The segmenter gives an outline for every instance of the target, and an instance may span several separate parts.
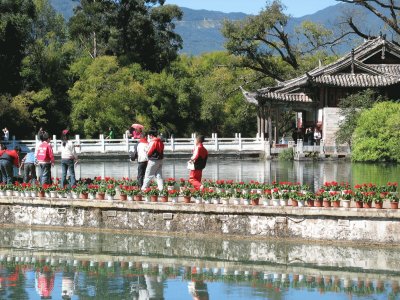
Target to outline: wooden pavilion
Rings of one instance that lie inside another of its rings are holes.
[[[322,131],[322,137],[326,145],[333,145],[340,118],[338,104],[341,99],[349,95],[369,88],[374,90],[390,99],[400,99],[400,47],[393,43],[386,40],[384,35],[372,40],[368,40],[335,62],[325,66],[320,66],[296,78],[280,83],[273,87],[266,87],[253,92],[242,91],[247,101],[258,105],[258,134],[267,136],[271,142],[274,135],[276,143],[278,138],[271,124],[275,123],[274,128],[278,127],[280,109],[290,109],[297,112],[296,128],[302,128],[310,126],[318,126]]]

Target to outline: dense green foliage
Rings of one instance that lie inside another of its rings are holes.
[[[281,161],[290,161],[294,160],[294,153],[293,148],[289,148],[284,150],[278,154],[278,159]]]
[[[373,90],[368,89],[364,91],[354,94],[348,96],[342,99],[339,104],[340,114],[344,118],[339,123],[339,129],[336,135],[336,140],[338,144],[342,144],[346,143],[351,145],[352,143],[353,134],[357,126],[358,121],[361,114],[364,110],[369,109],[373,106],[375,102],[384,101],[382,97],[377,95]]]
[[[388,161],[400,162],[400,103],[392,102],[382,102],[374,105],[372,109],[363,111],[360,116],[357,123],[357,127],[354,133],[354,137],[352,157],[354,161],[362,162],[377,161],[377,162]]]

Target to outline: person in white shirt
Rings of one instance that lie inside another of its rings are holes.
[[[74,144],[69,139],[69,131],[64,129],[62,133],[61,156],[61,165],[62,173],[60,185],[62,189],[65,187],[67,172],[68,171],[70,176],[70,180],[69,185],[70,188],[76,185],[75,170],[75,161],[77,160],[77,156]]]
[[[5,142],[9,141],[9,132],[7,128],[6,127],[3,129],[4,137],[4,141],[7,141]]]
[[[142,187],[148,162],[148,157],[147,153],[148,147],[148,142],[144,133],[142,133],[137,148],[137,153],[138,167],[137,174],[138,172],[137,178],[139,187]]]

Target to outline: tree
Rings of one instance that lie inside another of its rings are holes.
[[[365,162],[372,162],[393,161],[399,163],[400,159],[400,103],[390,102],[381,102],[374,105],[372,109],[364,111],[360,116],[357,123],[357,127],[354,133],[354,145],[352,151],[352,158],[354,161]]]
[[[82,71],[82,73],[74,75],[80,78],[69,91],[72,103],[71,121],[73,129],[90,137],[94,137],[100,133],[104,133],[109,127],[113,127],[116,132],[121,136],[133,121],[137,120],[147,127],[151,124],[148,117],[142,114],[148,101],[145,89],[141,83],[133,78],[134,72],[138,72],[136,66],[128,67],[119,67],[116,57],[106,56],[102,56],[90,61],[89,65],[86,60],[76,62],[72,69]],[[86,68],[81,66],[86,64]]]
[[[106,0],[82,0],[81,5],[77,7],[69,25],[71,36],[78,41],[90,55],[93,59],[98,55],[117,55],[124,66],[133,63],[139,63],[144,69],[159,72],[177,58],[178,52],[182,47],[182,38],[174,32],[175,27],[173,20],[182,18],[182,12],[176,5],[164,5],[164,0],[122,0],[118,1]]]
[[[0,85],[0,94],[9,93],[13,95],[17,94],[20,90],[22,84],[20,74],[21,62],[24,56],[24,51],[31,41],[31,34],[32,24],[36,16],[34,3],[30,0],[0,0]]]
[[[121,0],[117,13],[117,22],[116,26],[117,32],[117,54],[122,57],[120,58],[128,63],[140,63],[145,69],[157,72],[159,72],[177,58],[177,53],[182,47],[182,40],[180,36],[174,32],[175,25],[173,23],[174,19],[180,20],[182,16],[182,12],[176,5],[164,5],[164,0],[147,0],[143,1],[133,0]]]
[[[284,7],[280,0],[275,0],[255,16],[251,16],[239,21],[225,21],[222,29],[222,33],[227,40],[226,47],[229,52],[242,58],[239,66],[250,68],[267,76],[283,82],[287,73],[287,69],[298,70],[302,67],[299,58],[308,53],[311,53],[325,46],[336,44],[337,40],[331,42],[328,38],[332,36],[332,32],[323,28],[322,26],[308,22],[303,23],[302,28],[298,29],[297,33],[303,35],[303,42],[298,38],[297,40],[290,36],[286,28],[290,16],[283,14]]]
[[[398,20],[398,17],[400,13],[400,6],[398,1],[392,0],[337,0],[335,1],[352,4],[359,6],[363,8],[374,15],[380,20],[395,33],[398,37],[400,34],[400,24]],[[347,19],[348,24],[355,33],[363,38],[367,39],[371,36],[363,31],[363,25],[355,23],[353,16],[349,16]]]
[[[338,144],[346,143],[350,145],[352,144],[353,134],[358,124],[360,115],[366,110],[372,108],[375,102],[383,101],[382,97],[377,95],[373,90],[367,89],[367,90],[354,94],[340,100],[339,105],[340,111],[340,115],[344,118],[339,123],[339,129],[336,134],[336,140]]]

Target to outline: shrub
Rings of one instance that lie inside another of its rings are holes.
[[[278,159],[284,161],[290,161],[294,159],[294,156],[293,149],[289,148],[284,150],[278,154]]]
[[[360,116],[354,135],[354,140],[352,154],[352,160],[360,162],[390,162],[388,161],[400,162],[400,103],[390,102],[382,102],[374,105],[372,109],[364,111]]]

